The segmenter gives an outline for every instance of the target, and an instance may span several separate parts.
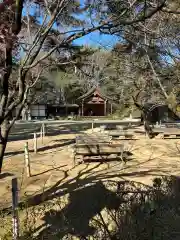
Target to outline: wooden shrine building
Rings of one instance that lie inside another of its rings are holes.
[[[108,114],[112,114],[112,100],[101,92],[99,88],[95,87],[93,87],[86,93],[77,99],[80,107],[79,110],[79,114],[82,116],[107,116]]]

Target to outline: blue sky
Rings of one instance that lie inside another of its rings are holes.
[[[105,49],[109,49],[113,47],[119,40],[120,39],[116,36],[114,36],[106,34],[99,34],[99,32],[93,32],[73,42],[76,44],[81,45],[85,45],[97,47],[101,47]]]
[[[86,45],[94,47],[100,47],[107,50],[112,48],[119,40],[119,39],[117,36],[113,35],[114,36],[107,34],[101,34],[97,31],[96,31],[74,41],[74,44],[81,45]],[[89,20],[85,12],[84,14],[78,15],[75,17],[81,20]],[[30,12],[33,16],[34,12],[34,7],[30,8]],[[26,15],[26,8],[24,8],[23,11],[23,15]],[[81,4],[83,5],[84,0],[80,0]],[[41,22],[42,20],[41,16],[38,20]],[[54,26],[56,29],[56,24]]]
[[[105,49],[109,49],[113,47],[119,40],[119,38],[117,36],[113,35],[114,36],[107,34],[101,34],[98,31],[91,33],[73,42],[76,44],[83,45],[95,46],[96,47],[101,47]],[[86,14],[86,13],[83,14],[79,16],[75,16],[81,20],[87,20],[88,18]],[[80,0],[80,3],[83,7],[84,5],[84,0]]]

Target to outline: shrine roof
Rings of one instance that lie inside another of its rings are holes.
[[[92,87],[89,91],[78,98],[78,100],[84,100],[92,96],[94,92],[95,93],[96,92],[99,96],[100,97],[105,100],[113,100],[111,98],[106,96],[100,89],[96,87]]]

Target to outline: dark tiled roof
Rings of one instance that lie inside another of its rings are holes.
[[[98,91],[100,95],[103,99],[112,100],[114,100],[109,97],[105,96],[106,95],[101,92],[103,91],[101,91],[96,87],[92,87],[89,91],[78,98],[77,100],[81,100],[86,99],[92,95],[95,91]]]
[[[149,110],[149,109],[163,106],[167,106],[167,103],[164,101],[158,101],[156,102],[148,102],[143,105],[143,106],[145,110]]]

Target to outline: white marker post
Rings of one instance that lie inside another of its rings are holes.
[[[25,145],[24,149],[25,155],[25,164],[27,175],[27,177],[30,177],[31,175],[30,166],[29,153],[28,146],[28,142],[26,142]]]
[[[37,136],[35,132],[34,135],[34,152],[37,153]]]
[[[41,125],[40,134],[41,142],[43,145],[43,127]]]
[[[43,122],[42,126],[43,132],[43,137],[45,137],[45,124]]]
[[[94,129],[94,120],[92,123],[92,133]]]

